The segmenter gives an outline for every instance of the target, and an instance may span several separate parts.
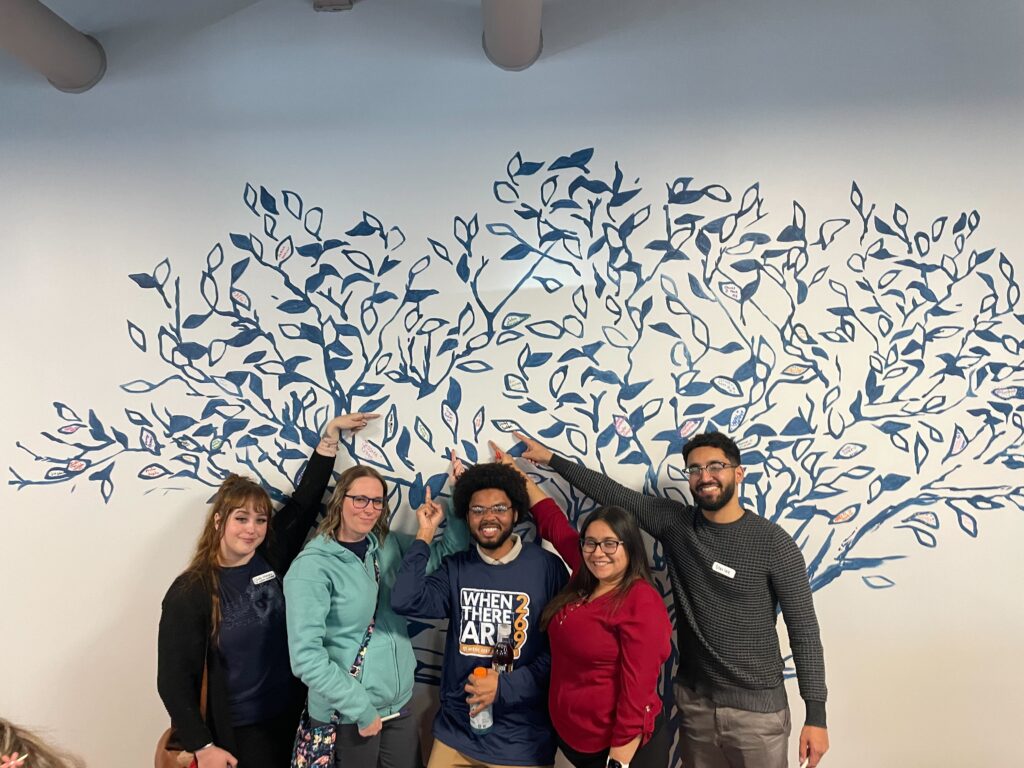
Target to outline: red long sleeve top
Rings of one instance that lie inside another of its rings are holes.
[[[628,743],[641,734],[644,741],[653,733],[654,721],[662,708],[658,685],[660,671],[670,652],[671,624],[661,595],[647,582],[635,582],[618,608],[614,606],[613,592],[591,601],[569,604],[554,617],[548,626],[552,660],[549,693],[549,709],[552,722],[559,736],[576,751],[592,753]],[[552,543],[573,571],[584,566],[579,544],[579,535],[553,500],[545,498],[531,508],[540,536]]]

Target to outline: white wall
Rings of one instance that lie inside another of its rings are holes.
[[[982,217],[973,247],[1001,250],[1020,273],[1017,209],[1022,198],[1022,10],[1017,3],[734,4],[550,0],[545,13],[545,53],[532,69],[511,75],[492,67],[479,49],[479,14],[473,3],[364,2],[343,16],[316,16],[300,3],[260,3],[204,25],[93,30],[108,45],[109,74],[91,93],[71,98],[10,65],[0,69],[1,313],[9,357],[3,388],[3,461],[25,478],[44,474],[16,442],[38,453],[59,454],[40,433],[62,425],[50,403],[59,401],[125,428],[123,409],[143,405],[117,388],[124,382],[167,375],[153,351],[143,355],[126,337],[127,318],[145,328],[152,346],[165,315],[155,295],[127,279],[167,258],[194,307],[207,252],[219,241],[233,262],[229,232],[260,232],[241,199],[244,184],[294,190],[325,211],[324,232],[339,236],[368,211],[409,238],[384,285],[400,294],[406,270],[435,237],[454,247],[452,220],[479,212],[481,222],[517,220],[490,195],[512,154],[545,162],[593,146],[592,174],[611,179],[616,161],[654,215],[636,242],[653,240],[667,185],[683,175],[741,192],[759,181],[771,234],[788,224],[797,199],[811,222],[853,214],[848,197],[853,180],[886,218],[899,202],[917,228],[976,209]],[[161,594],[189,556],[208,490],[196,482],[142,482],[137,462],[121,461],[109,504],[89,480],[4,491],[0,536],[4,573],[0,714],[45,728],[96,765],[143,765],[166,718],[155,692],[155,631]],[[1015,543],[1024,532],[1024,514],[1010,507],[978,511],[978,538],[964,536],[946,509],[933,548],[920,547],[909,530],[883,526],[864,547],[863,556],[906,555],[877,570],[896,586],[872,591],[852,572],[815,593],[828,659],[831,765],[965,766],[1021,763],[1024,753],[1011,737],[1022,704],[1024,620],[1016,590],[1024,574]],[[859,424],[873,467],[914,476],[909,486],[934,479],[955,424],[976,429],[967,403],[932,420],[943,435],[923,475],[875,429]],[[514,418],[535,431],[549,422],[517,411],[497,376],[463,377],[463,426],[481,404],[491,419]],[[1020,471],[970,460],[979,438],[948,485],[953,489],[1020,484]],[[403,427],[419,413],[434,431],[436,454],[445,443],[439,409],[447,386],[422,401],[394,387]],[[517,310],[562,317],[571,287],[550,298],[535,284],[517,300]],[[845,233],[834,250],[815,254],[848,282],[847,257],[861,246]],[[659,377],[651,391],[669,398],[665,352],[641,346],[642,365]],[[863,337],[846,355],[845,395],[857,392],[852,370],[867,365]],[[820,290],[808,300],[821,332],[836,295]],[[967,325],[984,289],[975,280],[953,321]],[[440,472],[439,460],[413,438],[417,471]],[[171,408],[192,409],[196,401],[171,391],[150,399]],[[508,244],[482,234],[478,252],[496,261]],[[522,264],[497,264],[495,290],[504,290]],[[486,357],[510,370],[522,340]],[[454,319],[467,296],[453,292],[435,307]],[[640,484],[638,473],[605,456],[614,475]],[[682,288],[693,262],[674,262],[670,271]],[[863,501],[869,515],[866,487],[848,488],[840,499]],[[997,446],[1022,450],[1011,426]],[[819,420],[815,445],[836,447]],[[460,287],[438,271],[429,287]],[[543,397],[551,365],[529,391]],[[1008,317],[1000,328],[1020,338],[1020,323]],[[600,323],[591,319],[585,340],[600,338]],[[784,400],[767,423],[796,408]],[[253,295],[273,284],[254,276]],[[569,347],[533,340],[536,350]],[[794,685],[795,722],[803,716]],[[1002,384],[1024,386],[1018,373]]]

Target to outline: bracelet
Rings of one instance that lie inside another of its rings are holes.
[[[198,752],[215,746],[215,743],[212,741],[205,745],[194,751]]]

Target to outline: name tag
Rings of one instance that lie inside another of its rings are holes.
[[[731,579],[735,577],[736,573],[734,569],[715,561],[712,566],[712,570]]]
[[[274,579],[276,576],[275,572],[272,570],[259,575],[252,578],[252,582],[254,585],[258,585],[270,580]]]

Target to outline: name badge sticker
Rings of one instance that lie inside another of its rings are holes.
[[[735,578],[736,572],[734,569],[715,561],[712,566],[712,570],[731,579]]]
[[[276,573],[272,570],[264,573],[256,576],[252,578],[252,582],[254,585],[258,585],[276,578]]]

